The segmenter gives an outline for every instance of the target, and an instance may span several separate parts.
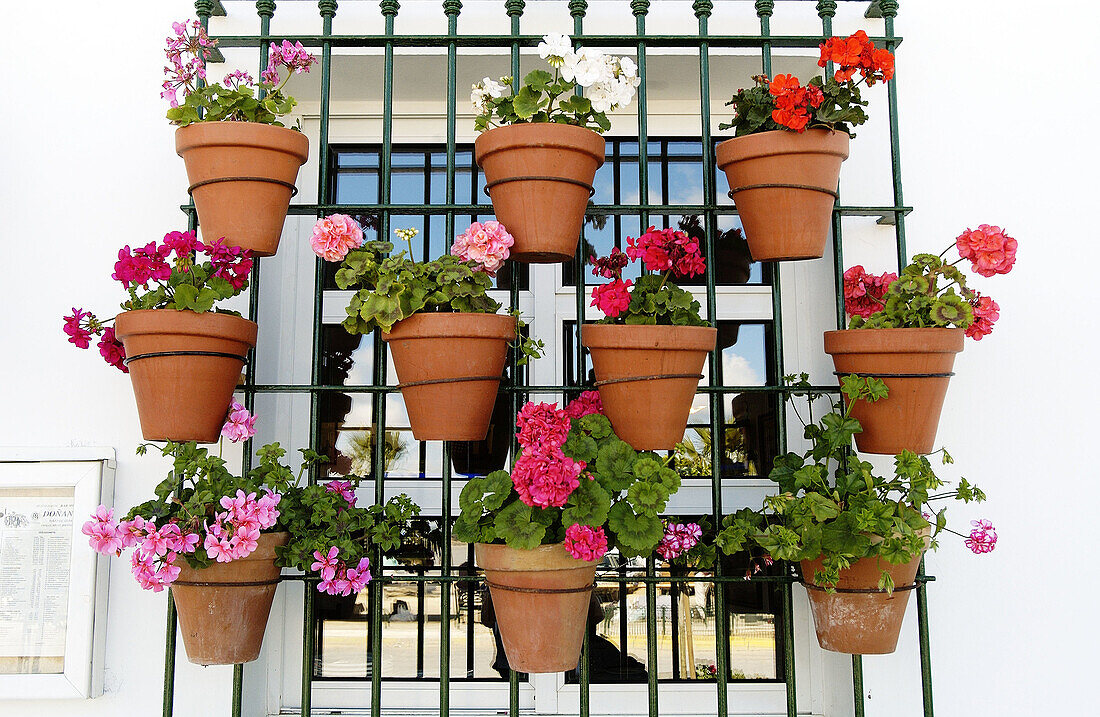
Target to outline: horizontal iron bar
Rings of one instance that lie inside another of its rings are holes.
[[[221,48],[257,47],[263,44],[285,40],[300,42],[309,47],[319,47],[325,42],[334,47],[383,47],[390,45],[397,47],[447,47],[453,43],[458,47],[483,47],[509,49],[515,44],[532,48],[542,41],[542,36],[528,35],[515,37],[508,35],[334,35],[330,36],[310,35],[258,35],[212,36]],[[645,45],[649,47],[698,47],[705,44],[713,48],[759,48],[767,45],[773,48],[817,48],[823,41],[821,35],[763,36],[757,35],[582,35],[574,38],[587,46],[600,47]],[[869,38],[880,45],[889,41],[896,46],[901,44],[902,37],[887,38],[873,36]]]
[[[800,583],[800,578],[793,576],[735,576],[731,575],[713,576],[626,575],[607,574],[595,576],[596,583],[615,584],[640,583],[691,583],[695,582],[710,583]],[[398,576],[388,574],[381,576],[375,576],[371,581],[389,584],[406,583],[430,583],[485,582],[485,576],[480,574],[471,576],[453,575],[420,575]],[[279,580],[312,583],[320,582],[321,577],[313,575],[281,575]],[[919,576],[915,580],[916,584],[936,581],[934,576]],[[387,570],[400,570],[400,567],[388,566]]]
[[[260,393],[294,393],[317,392],[359,393],[399,393],[398,386],[346,386],[324,385],[258,384],[253,386],[244,385],[238,386],[238,391]],[[790,393],[795,395],[809,393],[836,393],[840,390],[838,386],[813,386],[809,388],[780,386],[703,386],[698,387],[697,391],[701,393]],[[539,393],[577,391],[589,388],[584,386],[515,386],[501,385],[499,390],[508,392]]]
[[[440,215],[449,213],[462,214],[493,214],[492,204],[291,204],[287,213],[294,215],[311,215],[333,211],[365,213],[385,211],[394,215]],[[713,206],[690,204],[671,204],[665,205],[648,204],[644,205],[594,205],[587,208],[586,213],[592,215],[631,215],[645,212],[658,215],[675,214],[737,215],[738,211],[734,205]],[[908,215],[914,209],[909,206],[838,205],[834,207],[834,212],[844,216],[884,216],[894,214]],[[188,204],[179,206],[185,212],[193,211],[195,206]]]

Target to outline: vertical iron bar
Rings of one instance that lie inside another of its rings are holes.
[[[895,74],[895,80],[886,83],[888,93],[893,188],[894,206],[901,207],[904,203],[901,173],[897,82]],[[879,5],[884,22],[884,27],[886,40],[885,47],[892,52],[896,51],[894,20],[900,4],[895,0],[880,0]],[[900,210],[895,212],[895,230],[899,271],[908,263],[905,228],[905,214]]]
[[[162,717],[172,717],[174,706],[174,679],[176,655],[176,633],[177,629],[175,604],[169,587],[167,605],[166,644],[164,672],[164,680],[162,702]]]
[[[716,205],[716,166],[711,129],[711,111],[709,45],[705,40],[699,45],[700,89],[700,130],[704,202],[708,209],[707,213],[702,217],[706,258],[707,314],[710,325],[717,328],[716,279],[716,216],[712,210]],[[717,716],[724,717],[728,714],[729,645],[725,607],[725,585],[717,580],[713,585],[716,652]],[[709,395],[711,441],[712,514],[716,529],[720,529],[723,518],[721,460],[724,448],[723,409],[724,396],[712,391]],[[699,37],[706,38],[709,34],[709,18],[713,10],[712,0],[696,0],[692,6],[697,18]],[[720,385],[720,356],[717,348],[708,357],[709,386],[714,387]],[[715,559],[714,577],[722,576],[721,560]]]
[[[457,88],[457,45],[453,40],[448,43],[447,93],[446,203],[451,206],[455,201],[455,156]],[[449,716],[450,660],[450,600],[453,584],[445,579],[440,585],[440,619],[441,627],[439,688],[440,699],[439,714],[443,717]],[[441,573],[444,578],[450,577],[452,560],[451,549],[451,467],[450,445],[444,440],[442,447],[442,540]],[[444,0],[443,6],[448,22],[448,34],[453,37],[457,34],[457,20],[463,4],[458,0]],[[445,247],[455,236],[455,215],[448,209],[445,220]]]
[[[842,228],[842,218],[839,212],[834,208],[832,219],[833,241],[834,287],[836,305],[837,329],[843,329],[845,324],[845,317],[843,293],[843,274],[844,270]],[[822,23],[822,36],[827,39],[833,35],[833,20],[837,7],[836,0],[820,0],[817,4],[817,10]],[[825,78],[832,76],[834,71],[834,65],[833,61],[828,61],[824,69]],[[839,195],[835,204],[840,204]]]
[[[853,681],[854,717],[864,717],[865,713],[863,679],[862,656],[857,654],[852,654],[852,661]]]
[[[392,187],[394,44],[388,39],[384,48],[382,147],[379,182],[382,205],[391,204]],[[382,610],[384,585],[379,580],[371,583],[370,636],[371,677],[370,710],[372,717],[379,717],[381,713],[382,659]],[[375,503],[382,504],[385,498],[386,401],[388,393],[380,392],[375,394],[372,404],[374,433],[372,472],[375,488]],[[374,348],[373,382],[378,386],[386,386],[386,350],[379,331],[373,331]],[[381,0],[379,6],[384,18],[384,31],[387,38],[393,38],[395,21],[400,7],[398,0]],[[388,240],[391,233],[389,209],[380,211],[379,239]],[[376,549],[374,558],[380,577],[383,571],[381,551]]]
[[[659,671],[657,645],[656,614],[656,583],[652,580],[648,580],[645,587],[646,601],[647,662],[647,681],[648,713],[649,717],[659,717],[658,675]],[[646,578],[655,578],[655,558],[651,555],[646,558]]]
[[[917,605],[917,611],[921,669],[923,710],[924,717],[934,717],[930,650],[926,592],[927,584],[923,579],[925,575],[924,562],[923,557],[918,570]]]
[[[525,0],[506,0],[505,5],[506,12],[510,19],[510,32],[513,39],[510,50],[512,82],[514,91],[520,87],[520,60],[519,43],[515,40],[521,33],[521,18],[525,8]],[[519,717],[519,675],[509,664],[509,717]],[[519,310],[519,265],[513,261],[510,270],[509,310],[515,312]],[[521,383],[518,361],[518,349],[513,346],[510,350],[510,367],[513,387],[519,387]],[[517,391],[512,391],[512,425],[514,425],[521,401],[524,397]],[[517,444],[513,436],[512,447],[512,454],[514,457]]]
[[[786,686],[786,708],[788,717],[797,717],[797,696],[795,688],[795,667],[793,625],[793,584],[788,581],[783,584],[783,596],[782,600],[783,620],[784,670]]]
[[[637,62],[640,84],[637,89],[638,105],[638,145],[639,197],[642,204],[649,205],[648,148],[648,119],[647,94],[646,49],[645,42],[640,40],[637,45]],[[646,34],[645,22],[650,6],[650,0],[632,0],[631,8],[636,20],[636,34],[640,37]],[[649,224],[649,211],[640,211],[639,231],[644,231]]]
[[[575,377],[578,386],[584,386],[587,379],[585,353],[581,338],[581,333],[586,311],[585,271],[587,259],[585,250],[586,244],[584,223],[582,223],[577,252],[574,261],[574,273],[576,322],[575,323],[576,334],[575,357],[576,362]],[[573,18],[573,37],[583,36],[583,23],[587,10],[588,4],[587,0],[570,0],[569,5],[570,14]],[[587,717],[589,685],[586,678],[588,673],[587,665],[581,675],[581,703],[584,707],[580,717]],[[575,94],[583,94],[582,88],[578,86]]]

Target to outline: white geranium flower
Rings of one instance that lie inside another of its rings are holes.
[[[615,97],[608,85],[602,83],[590,87],[586,95],[591,102],[593,111],[598,113],[611,111],[615,105]]]
[[[587,88],[592,86],[599,82],[607,81],[613,77],[613,68],[609,65],[607,56],[598,50],[586,49],[582,48],[564,59],[564,64],[562,70],[563,77],[568,81],[572,81],[581,86]]]
[[[621,57],[619,60],[619,69],[621,74],[629,78],[637,78],[637,67],[633,60],[628,57]]]
[[[571,40],[568,35],[554,35],[548,34],[543,37],[543,41],[537,47],[540,57],[548,60],[549,64],[554,67],[561,67],[567,55],[572,54],[573,48]]]
[[[502,97],[505,93],[507,89],[505,85],[497,82],[486,76],[483,80],[472,85],[471,98],[471,102],[477,114],[484,114],[489,112],[491,108],[489,103],[489,99]]]
[[[505,93],[507,88],[502,84],[493,80],[488,77],[485,77],[480,84],[484,87],[485,91],[493,98],[501,98]]]

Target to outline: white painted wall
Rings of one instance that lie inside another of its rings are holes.
[[[935,695],[938,715],[1090,714],[1097,631],[1093,617],[1092,520],[1085,510],[1096,502],[1096,472],[1086,451],[1095,398],[1096,301],[1085,272],[1097,261],[1096,232],[1088,222],[1100,154],[1091,125],[1098,108],[1094,79],[1100,66],[1087,34],[1100,20],[1095,4],[1077,0],[1051,5],[1013,0],[903,1],[896,29],[906,38],[898,60],[905,201],[916,207],[907,224],[911,251],[942,249],[965,225],[999,223],[1021,242],[1019,262],[1011,275],[983,283],[1003,308],[994,335],[968,345],[957,364],[940,433],[966,476],[984,486],[992,498],[983,511],[997,526],[1002,539],[996,553],[981,558],[948,541],[928,562],[937,579],[929,593]],[[159,99],[163,38],[170,22],[193,13],[189,2],[165,0],[109,7],[89,2],[44,2],[4,13],[7,38],[0,46],[5,102],[0,124],[0,249],[5,349],[0,355],[0,445],[97,445],[117,448],[116,504],[127,506],[143,500],[163,472],[151,458],[135,460],[132,449],[141,441],[127,377],[104,368],[97,356],[69,349],[61,332],[61,316],[76,304],[108,313],[119,297],[108,277],[118,245],[148,241],[179,225],[185,179]],[[121,563],[111,577],[105,696],[90,702],[0,702],[4,716],[64,717],[160,713],[165,599],[140,592]],[[897,655],[865,659],[868,716],[903,717],[920,714],[915,625],[912,612]],[[176,715],[226,716],[231,677],[229,668],[196,668],[180,657],[177,674]],[[820,352],[819,329],[832,315],[803,291],[797,300],[799,362],[823,374],[829,370]],[[846,196],[888,203],[887,167],[865,155],[848,161],[843,186]],[[850,260],[885,269],[891,235],[868,226],[845,227]],[[729,10],[719,5],[712,32],[753,32],[751,2]],[[651,27],[691,26],[687,2],[656,1]],[[815,31],[813,15],[794,17],[778,2],[775,32]],[[282,1],[276,24],[315,15],[315,3]],[[348,1],[336,21],[375,23],[376,14]],[[247,669],[250,704],[263,704],[262,670]],[[790,270],[817,283],[830,269],[824,261]],[[545,15],[566,31],[567,15],[529,2],[529,16]],[[837,33],[852,30],[858,18],[843,3]],[[821,664],[843,676],[847,662],[827,655]],[[599,3],[593,13],[622,13],[626,3]],[[870,146],[885,130],[875,121],[862,134]],[[441,10],[432,10],[425,32],[441,31]],[[296,628],[287,632],[285,653],[299,651]],[[884,95],[873,97],[872,116],[885,117]],[[843,682],[824,704],[845,704]],[[277,627],[268,631],[271,646],[284,639]],[[230,12],[252,12],[250,3],[233,3]],[[733,90],[714,82],[716,101]],[[632,19],[623,14],[618,30],[632,30]],[[410,2],[398,23],[410,22]]]

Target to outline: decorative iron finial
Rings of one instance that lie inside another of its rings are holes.
[[[506,0],[505,6],[507,14],[511,17],[517,17],[522,15],[525,7],[525,3],[524,0]]]
[[[588,6],[587,0],[570,0],[568,5],[571,16],[575,18],[579,17],[583,18],[586,14]]]
[[[636,16],[642,16],[647,15],[650,7],[650,0],[632,0],[630,5],[633,13]]]
[[[460,0],[444,0],[443,5],[444,12],[446,16],[458,15],[462,8],[462,4]]]
[[[385,16],[396,16],[400,8],[399,0],[381,0],[380,5],[381,12]]]
[[[713,13],[713,3],[709,0],[696,0],[692,5],[696,18],[708,17]]]
[[[755,5],[756,12],[759,17],[772,16],[775,4],[773,0],[756,0]]]
[[[836,0],[820,0],[817,4],[817,11],[819,16],[823,18],[828,17],[835,17],[837,6]]]
[[[334,17],[337,11],[338,3],[334,0],[319,0],[318,4],[319,12],[322,17]]]
[[[196,14],[201,18],[209,18],[214,12],[216,3],[212,0],[196,0],[195,4]]]
[[[897,15],[899,4],[896,0],[880,0],[878,4],[883,18],[891,18]]]
[[[259,0],[255,3],[257,14],[261,17],[265,17],[269,18],[273,17],[276,7],[274,0]]]

